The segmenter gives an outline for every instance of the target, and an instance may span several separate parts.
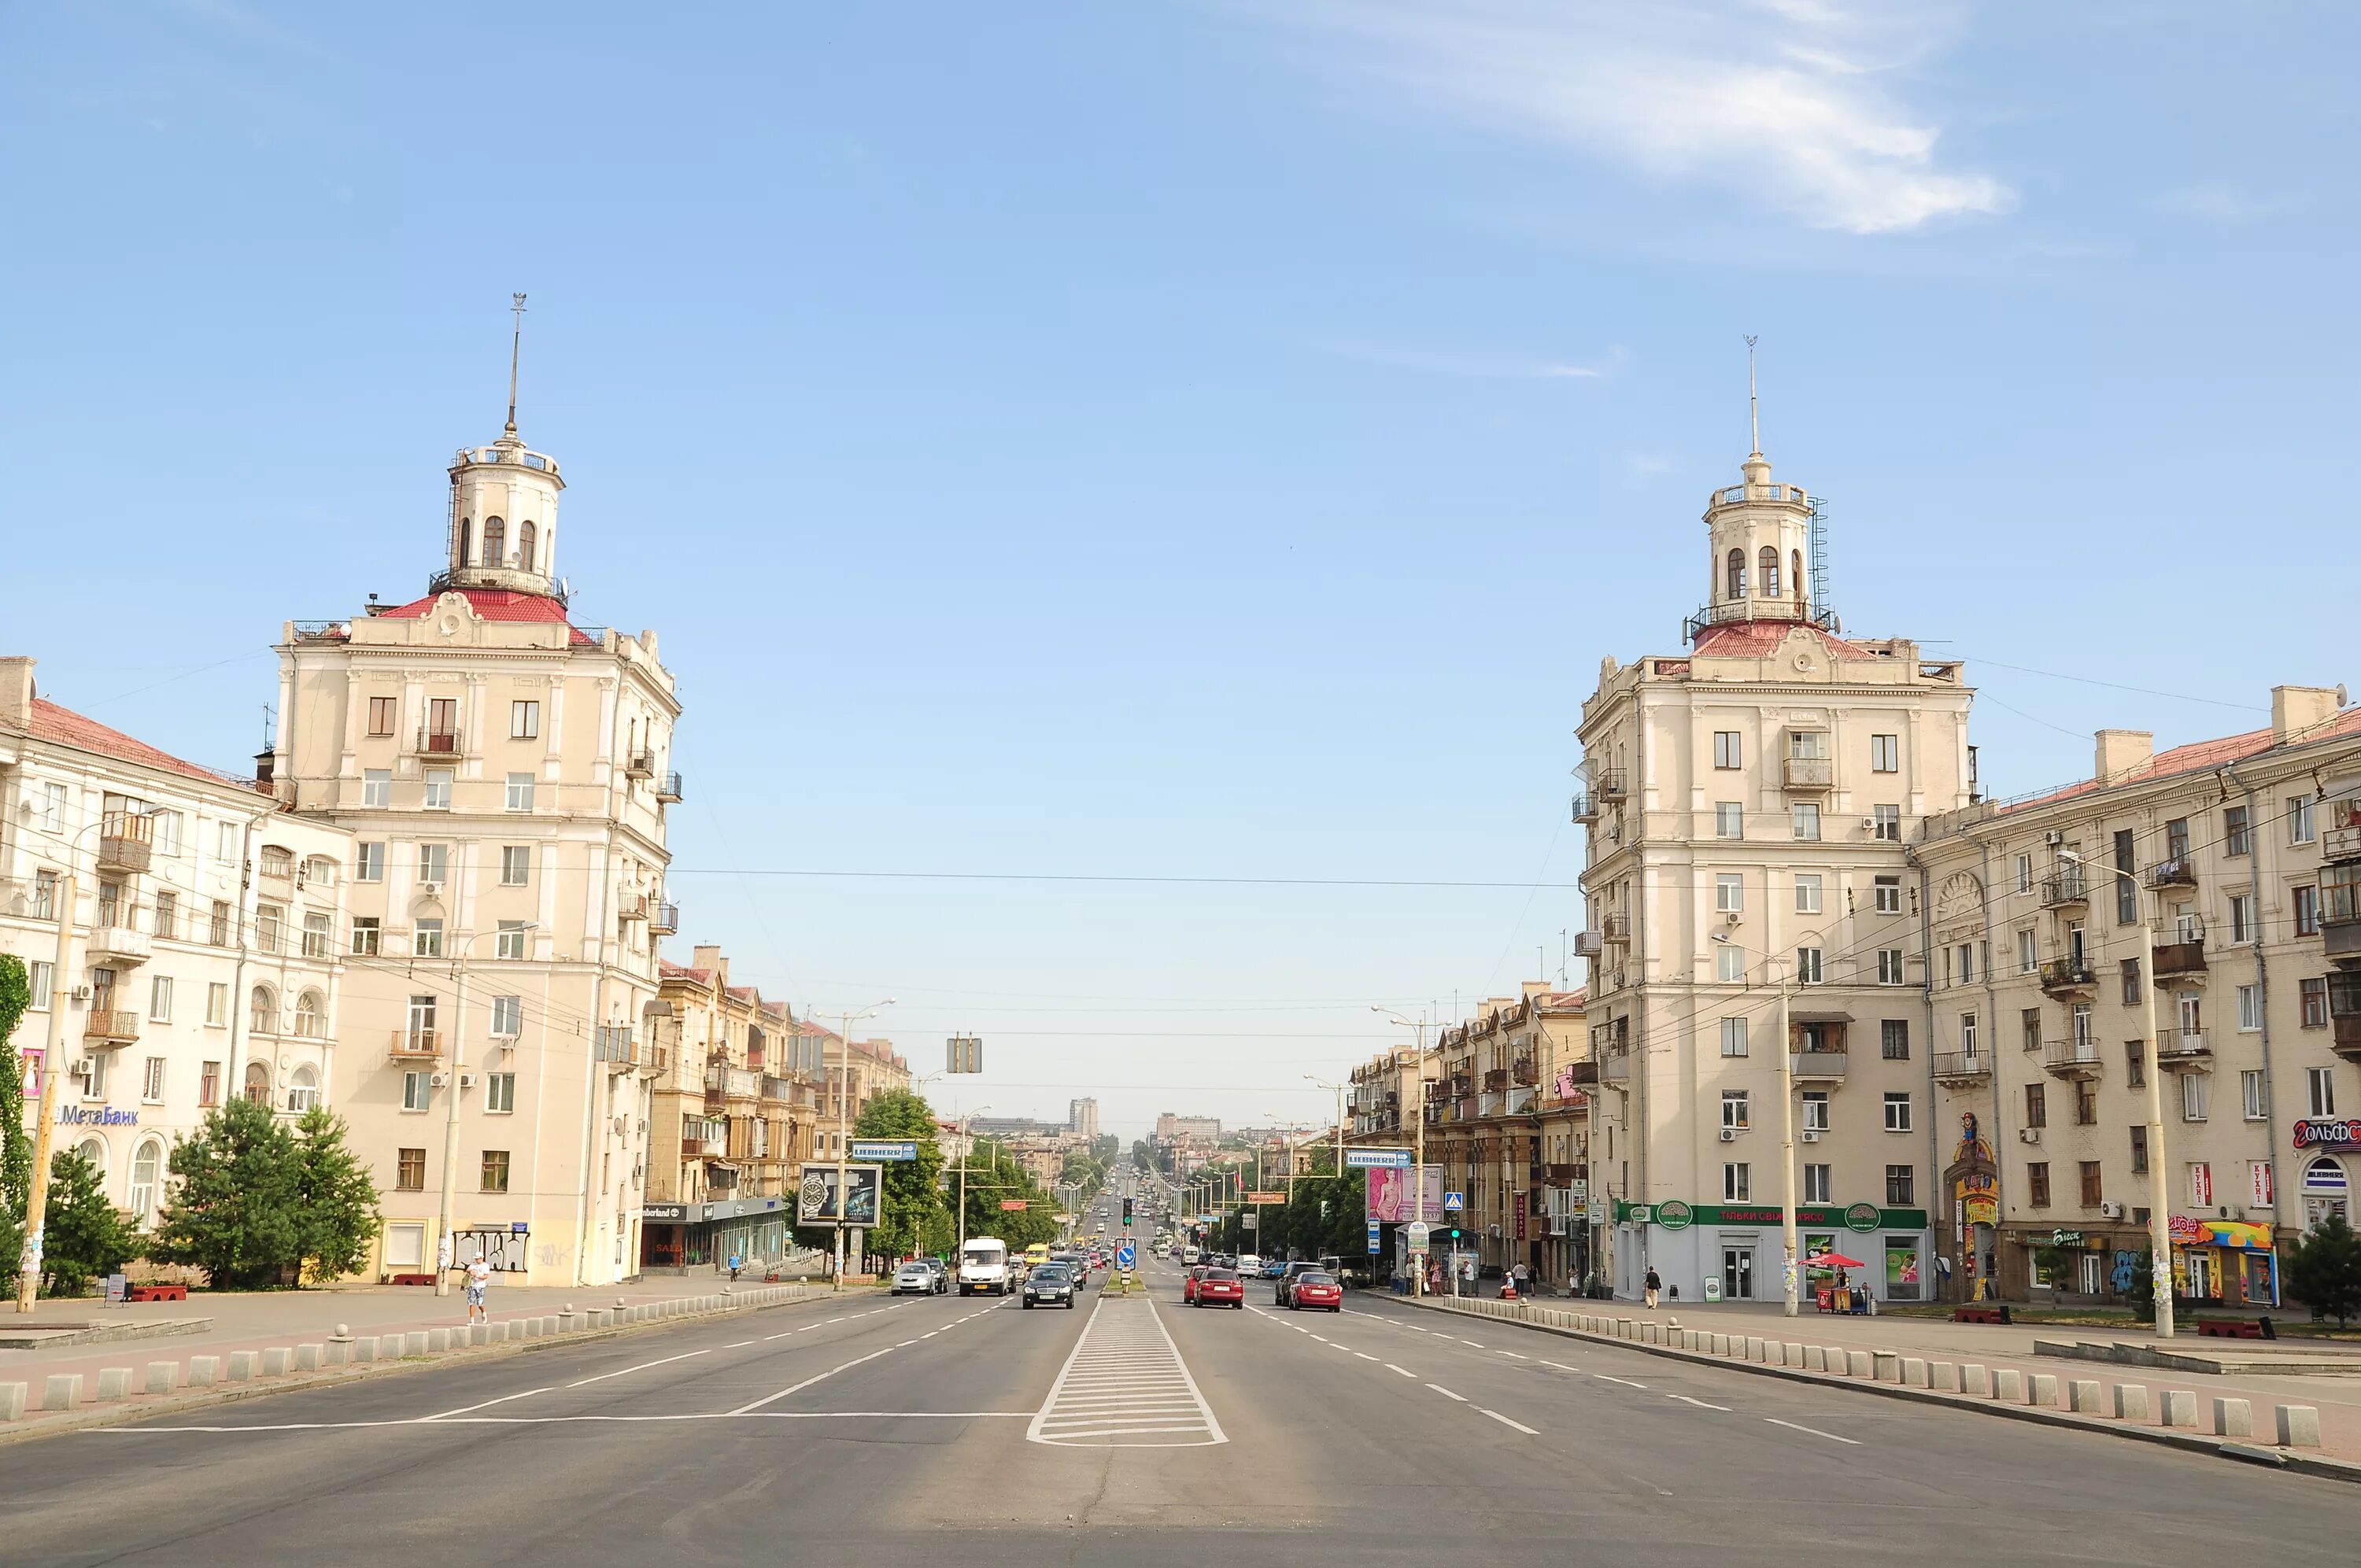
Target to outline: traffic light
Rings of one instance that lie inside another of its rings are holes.
[[[1132,1226],[1134,1216],[1134,1200],[1126,1195],[1123,1201],[1123,1224],[1127,1227]]]
[[[1455,1224],[1449,1229],[1449,1239],[1455,1244],[1461,1239],[1461,1229]]]

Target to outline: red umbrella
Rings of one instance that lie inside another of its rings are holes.
[[[1867,1266],[1863,1263],[1833,1251],[1809,1255],[1806,1260],[1806,1266],[1822,1267],[1861,1268]]]

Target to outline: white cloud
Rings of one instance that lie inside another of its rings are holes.
[[[1554,142],[1658,180],[1711,184],[1789,213],[1811,225],[1865,234],[1906,230],[1940,218],[2009,211],[2015,194],[1989,174],[1944,169],[1935,159],[1939,128],[1894,98],[1887,86],[1953,34],[1952,7],[1934,1],[1863,9],[1834,0],[1266,0],[1257,9],[1273,24],[1308,27],[1350,46],[1344,63],[1363,76],[1502,132]]]

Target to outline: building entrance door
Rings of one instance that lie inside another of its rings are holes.
[[[1754,1250],[1750,1246],[1725,1246],[1722,1250],[1722,1274],[1723,1296],[1726,1300],[1753,1299]]]

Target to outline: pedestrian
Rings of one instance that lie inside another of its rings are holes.
[[[1653,1265],[1647,1271],[1644,1280],[1644,1297],[1646,1308],[1653,1310],[1658,1305],[1659,1294],[1662,1288],[1662,1280]]]
[[[1521,1299],[1528,1296],[1530,1289],[1530,1271],[1527,1264],[1520,1263],[1515,1266],[1514,1276],[1516,1293]]]
[[[727,1260],[730,1278],[733,1283],[737,1281],[742,1266],[742,1255],[733,1250]]]
[[[488,1289],[491,1271],[484,1255],[478,1251],[467,1269],[466,1298],[467,1309],[467,1321],[471,1325],[478,1321],[489,1323]]]

